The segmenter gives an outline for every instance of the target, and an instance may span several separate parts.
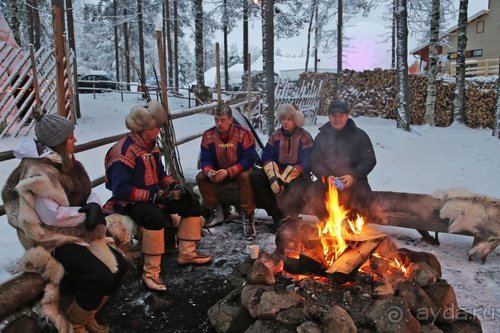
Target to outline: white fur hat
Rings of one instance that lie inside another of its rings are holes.
[[[282,118],[286,116],[292,118],[296,127],[303,127],[305,122],[304,115],[302,111],[301,111],[295,106],[291,104],[282,104],[280,105],[279,105],[276,111],[277,117],[279,122],[281,122]]]
[[[127,116],[125,120],[126,127],[133,132],[139,132],[143,130],[160,127],[165,123],[167,119],[167,115],[161,103],[155,101],[151,101],[146,107],[142,106],[137,106],[133,107]]]

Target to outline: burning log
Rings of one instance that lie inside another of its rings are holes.
[[[332,282],[343,283],[350,281],[352,281],[358,270],[366,261],[381,242],[381,241],[369,241],[364,243],[358,248],[352,249],[346,252],[335,261],[325,272],[327,276]]]

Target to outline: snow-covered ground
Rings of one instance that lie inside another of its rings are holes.
[[[471,129],[461,125],[453,125],[447,128],[438,128],[427,126],[414,127],[411,133],[397,129],[394,121],[375,118],[360,117],[355,119],[356,124],[367,132],[372,139],[378,162],[369,179],[374,190],[383,190],[429,194],[439,189],[454,187],[466,187],[478,193],[500,198],[500,140],[493,138],[489,129]],[[498,332],[500,311],[500,249],[491,254],[484,266],[477,261],[467,262],[467,252],[473,242],[471,237],[444,234],[440,235],[441,246],[434,247],[420,241],[418,232],[410,229],[383,227],[384,231],[396,239],[400,246],[435,254],[441,263],[444,277],[452,284],[457,295],[459,306],[480,317],[485,332]],[[134,96],[125,96],[122,103],[118,93],[97,94],[96,99],[91,95],[80,95],[82,118],[77,121],[76,134],[79,144],[100,138],[126,132],[124,118],[131,106],[140,103]],[[15,233],[3,215],[0,219],[0,281],[4,281],[11,275],[17,261],[23,252]],[[178,140],[193,133],[198,133],[214,124],[210,115],[197,115],[173,121]],[[110,145],[77,154],[77,158],[83,162],[92,180],[104,174],[103,156]],[[200,139],[179,146],[179,151],[185,176],[192,181],[198,170],[196,166]],[[1,162],[0,181],[1,186],[18,162],[17,160]],[[1,139],[1,151],[12,149],[21,138]],[[173,111],[187,108],[187,100],[171,99],[170,104]],[[313,136],[317,134],[319,125],[327,121],[327,117],[319,117],[317,125],[307,127]],[[109,197],[109,193],[102,185],[95,189],[104,201]]]

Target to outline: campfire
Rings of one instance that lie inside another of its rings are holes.
[[[441,266],[435,256],[430,253],[399,249],[389,236],[372,228],[363,216],[355,216],[340,205],[336,188],[330,185],[325,201],[329,215],[323,222],[313,216],[303,216],[299,219],[285,224],[278,233],[279,243],[276,254],[261,253],[258,259],[249,261],[239,266],[233,274],[233,279],[239,275],[246,282],[212,307],[208,312],[209,322],[219,332],[245,331],[250,332],[400,332],[481,332],[481,325],[477,317],[459,309],[453,287],[441,278]]]
[[[386,235],[370,227],[365,221],[363,217],[357,214],[355,216],[339,204],[338,192],[336,188],[330,184],[326,195],[325,204],[329,214],[325,220],[321,221],[314,217],[305,217],[293,224],[281,230],[285,256],[284,263],[284,271],[291,274],[298,274],[302,275],[307,273],[326,276],[331,282],[344,283],[353,280],[359,270],[368,273],[385,278],[392,276],[404,277],[408,270],[407,263],[396,256],[397,248]]]

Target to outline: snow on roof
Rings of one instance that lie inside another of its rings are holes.
[[[489,10],[485,9],[484,9],[469,17],[467,24],[471,23],[473,21],[485,15],[489,14]],[[442,38],[454,32],[454,31],[458,29],[458,25],[455,25],[439,35],[440,40]],[[419,45],[417,47],[410,51],[410,54],[414,54],[427,47],[427,46],[431,43],[427,42]]]

